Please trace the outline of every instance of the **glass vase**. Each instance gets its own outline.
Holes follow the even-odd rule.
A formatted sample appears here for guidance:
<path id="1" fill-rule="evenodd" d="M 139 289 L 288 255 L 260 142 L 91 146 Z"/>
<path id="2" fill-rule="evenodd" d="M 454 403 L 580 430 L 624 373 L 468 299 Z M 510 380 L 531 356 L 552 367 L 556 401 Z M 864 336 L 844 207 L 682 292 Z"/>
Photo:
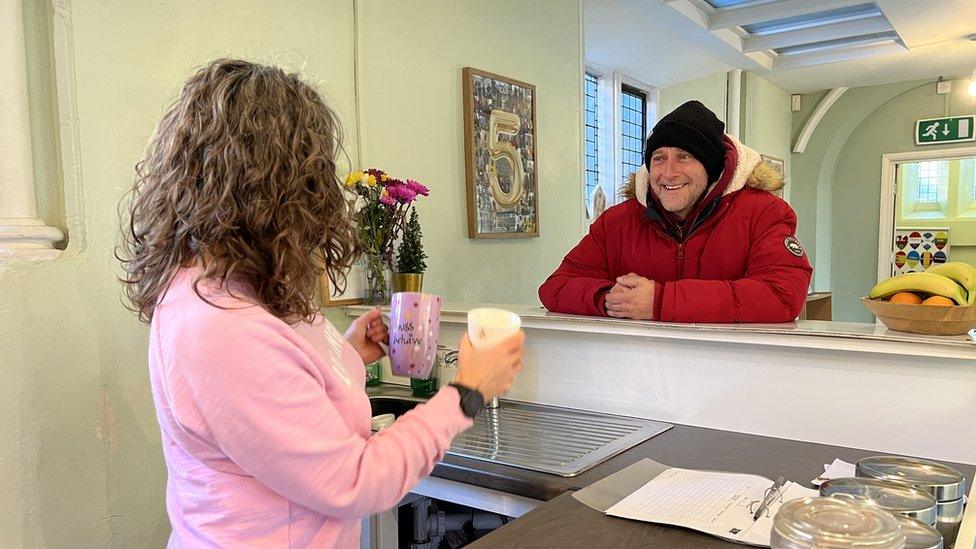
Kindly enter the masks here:
<path id="1" fill-rule="evenodd" d="M 389 304 L 391 296 L 391 285 L 392 271 L 390 258 L 382 254 L 365 253 L 363 270 L 364 282 L 364 305 L 382 305 Z"/>

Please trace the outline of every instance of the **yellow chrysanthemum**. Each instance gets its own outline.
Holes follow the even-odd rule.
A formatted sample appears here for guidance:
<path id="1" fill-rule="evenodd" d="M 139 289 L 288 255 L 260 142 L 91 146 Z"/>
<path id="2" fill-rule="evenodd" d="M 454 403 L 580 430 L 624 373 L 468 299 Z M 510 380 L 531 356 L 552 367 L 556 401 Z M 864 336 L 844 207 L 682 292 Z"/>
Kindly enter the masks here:
<path id="1" fill-rule="evenodd" d="M 385 182 L 391 178 L 386 174 L 384 173 L 382 174 L 381 175 L 380 180 L 383 182 Z"/>
<path id="2" fill-rule="evenodd" d="M 365 174 L 365 182 L 368 186 L 372 187 L 376 185 L 377 181 L 375 176 L 371 174 Z"/>
<path id="3" fill-rule="evenodd" d="M 345 181 L 345 185 L 350 187 L 355 185 L 362 180 L 363 176 L 364 175 L 362 171 L 353 171 L 348 174 Z"/>

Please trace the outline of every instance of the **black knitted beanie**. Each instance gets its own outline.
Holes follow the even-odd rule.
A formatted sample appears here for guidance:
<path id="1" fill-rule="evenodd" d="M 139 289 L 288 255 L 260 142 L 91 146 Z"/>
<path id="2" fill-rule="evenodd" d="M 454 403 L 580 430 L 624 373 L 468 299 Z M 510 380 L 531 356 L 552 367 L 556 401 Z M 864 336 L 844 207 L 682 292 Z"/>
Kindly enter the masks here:
<path id="1" fill-rule="evenodd" d="M 650 159 L 653 152 L 660 147 L 675 147 L 683 149 L 688 152 L 703 164 L 707 172 L 710 183 L 717 181 L 723 171 L 725 155 L 724 128 L 725 124 L 711 111 L 698 101 L 692 100 L 683 104 L 665 116 L 656 124 L 647 140 L 644 153 L 644 163 L 650 170 Z"/>

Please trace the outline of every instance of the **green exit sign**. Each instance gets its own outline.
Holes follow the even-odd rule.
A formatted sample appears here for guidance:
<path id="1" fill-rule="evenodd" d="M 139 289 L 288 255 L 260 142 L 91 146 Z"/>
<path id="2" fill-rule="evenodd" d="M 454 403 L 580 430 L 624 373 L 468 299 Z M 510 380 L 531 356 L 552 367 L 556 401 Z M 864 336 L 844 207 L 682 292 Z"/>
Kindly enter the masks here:
<path id="1" fill-rule="evenodd" d="M 944 143 L 974 141 L 976 137 L 974 137 L 974 123 L 976 123 L 976 115 L 926 119 L 916 121 L 915 136 L 915 145 L 922 145 Z"/>

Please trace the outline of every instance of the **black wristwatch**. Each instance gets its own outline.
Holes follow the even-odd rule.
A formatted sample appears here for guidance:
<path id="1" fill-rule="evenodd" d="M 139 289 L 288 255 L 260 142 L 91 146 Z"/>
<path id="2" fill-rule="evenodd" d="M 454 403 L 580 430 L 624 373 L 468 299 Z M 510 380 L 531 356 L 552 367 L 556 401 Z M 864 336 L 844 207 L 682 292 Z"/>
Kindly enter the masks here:
<path id="1" fill-rule="evenodd" d="M 485 405 L 483 395 L 478 391 L 456 383 L 449 384 L 456 388 L 460 396 L 460 406 L 464 415 L 473 419 L 483 410 Z"/>

